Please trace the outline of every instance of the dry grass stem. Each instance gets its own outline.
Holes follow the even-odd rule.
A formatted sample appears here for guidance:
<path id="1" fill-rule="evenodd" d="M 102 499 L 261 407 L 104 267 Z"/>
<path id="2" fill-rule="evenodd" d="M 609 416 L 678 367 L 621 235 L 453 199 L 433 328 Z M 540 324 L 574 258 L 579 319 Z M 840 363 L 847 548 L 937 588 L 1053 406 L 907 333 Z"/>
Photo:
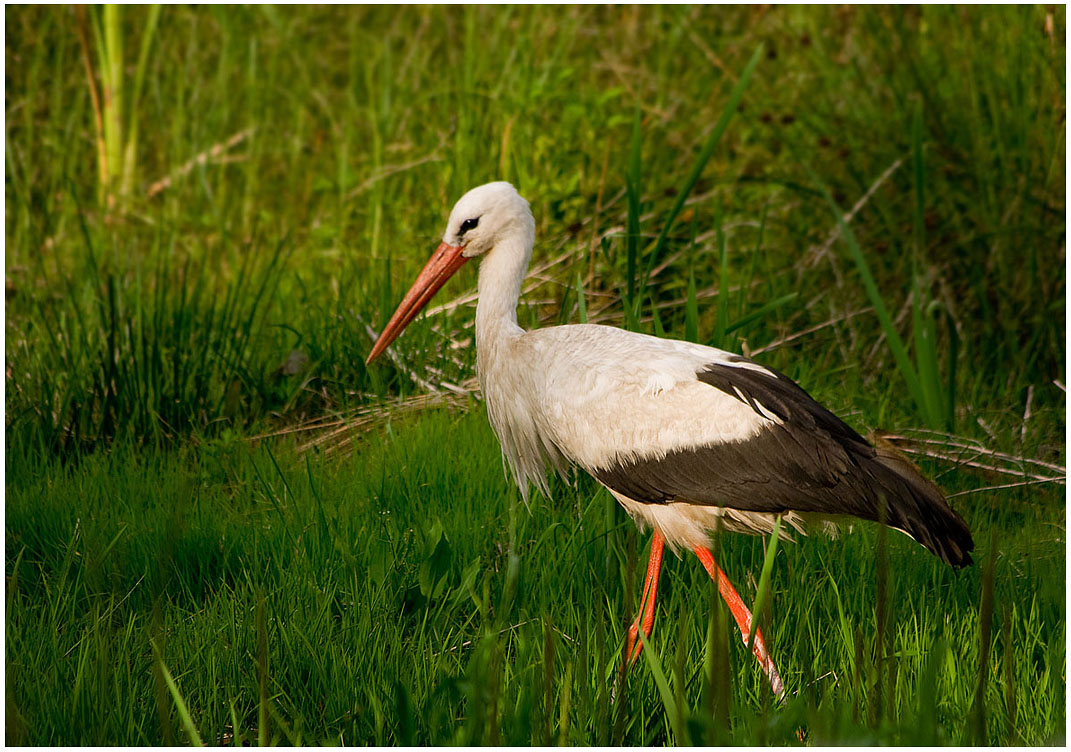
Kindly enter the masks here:
<path id="1" fill-rule="evenodd" d="M 360 436 L 363 430 L 392 418 L 417 413 L 429 408 L 458 407 L 466 405 L 470 396 L 478 396 L 479 385 L 476 379 L 472 378 L 452 387 L 453 391 L 417 395 L 392 402 L 357 408 L 345 416 L 340 417 L 336 415 L 311 419 L 300 424 L 250 437 L 250 442 L 269 438 L 311 433 L 318 433 L 314 437 L 298 445 L 297 452 L 302 453 L 317 447 L 329 455 L 352 447 L 353 439 Z"/>
<path id="2" fill-rule="evenodd" d="M 445 133 L 434 150 L 423 156 L 407 162 L 396 164 L 384 165 L 376 170 L 373 174 L 351 190 L 346 197 L 346 201 L 351 201 L 377 183 L 388 177 L 398 174 L 428 163 L 445 160 L 441 153 L 446 141 Z"/>
<path id="3" fill-rule="evenodd" d="M 882 433 L 879 437 L 890 442 L 905 453 L 949 461 L 960 467 L 966 467 L 1020 478 L 1039 483 L 1052 482 L 1066 484 L 1066 468 L 1040 460 L 1018 457 L 988 449 L 982 445 L 965 438 L 930 434 L 941 438 L 912 437 Z M 1058 476 L 1043 475 L 1038 471 L 1021 467 L 1026 464 L 1059 473 Z M 978 458 L 985 458 L 986 462 L 980 462 Z"/>
<path id="4" fill-rule="evenodd" d="M 89 50 L 87 23 L 85 6 L 78 4 L 75 8 L 77 22 L 76 26 L 89 89 L 96 132 L 96 142 L 100 180 L 103 182 L 108 174 L 102 110 Z"/>
<path id="5" fill-rule="evenodd" d="M 814 268 L 824 257 L 829 260 L 835 276 L 837 285 L 841 286 L 843 282 L 838 264 L 831 252 L 832 246 L 840 236 L 842 231 L 842 225 L 838 222 L 831 232 L 826 241 L 821 247 L 812 249 L 805 257 L 803 264 L 804 268 Z M 901 157 L 892 163 L 878 178 L 843 217 L 845 225 L 850 224 L 858 212 L 862 209 L 875 193 L 880 186 L 903 164 L 905 157 Z"/>
<path id="6" fill-rule="evenodd" d="M 1064 483 L 1064 478 L 1052 477 L 1054 478 L 1044 478 L 994 486 L 989 486 L 961 491 L 945 495 L 947 499 L 984 492 L 994 491 L 1048 483 Z"/>
<path id="7" fill-rule="evenodd" d="M 147 198 L 152 198 L 171 187 L 173 183 L 189 174 L 196 166 L 206 164 L 210 161 L 217 163 L 224 161 L 226 152 L 234 148 L 250 137 L 254 132 L 255 128 L 248 128 L 233 135 L 225 141 L 219 142 L 198 154 L 167 176 L 151 184 L 146 192 Z M 238 161 L 232 156 L 225 159 L 229 161 Z"/>
<path id="8" fill-rule="evenodd" d="M 399 358 L 392 348 L 388 347 L 385 353 L 395 366 L 404 373 L 416 384 L 426 391 L 437 394 L 441 391 L 433 384 L 423 379 L 414 371 L 406 366 L 403 361 Z M 379 334 L 359 315 L 355 315 L 356 319 L 363 325 L 366 332 L 373 342 L 378 340 Z"/>
<path id="9" fill-rule="evenodd" d="M 873 311 L 873 307 L 867 307 L 838 316 L 816 325 L 777 339 L 762 347 L 754 349 L 751 353 L 752 357 L 781 347 L 793 341 L 817 332 L 833 325 Z"/>

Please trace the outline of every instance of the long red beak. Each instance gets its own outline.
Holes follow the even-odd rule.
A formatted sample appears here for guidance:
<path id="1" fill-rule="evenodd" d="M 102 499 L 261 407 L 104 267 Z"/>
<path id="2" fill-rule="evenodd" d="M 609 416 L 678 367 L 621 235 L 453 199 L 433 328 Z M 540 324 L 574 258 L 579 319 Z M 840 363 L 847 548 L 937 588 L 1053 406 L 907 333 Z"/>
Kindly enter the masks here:
<path id="1" fill-rule="evenodd" d="M 463 247 L 449 245 L 443 241 L 437 248 L 382 331 L 366 360 L 366 365 L 376 358 L 392 343 L 427 304 L 435 294 L 446 282 L 468 259 L 462 255 Z"/>

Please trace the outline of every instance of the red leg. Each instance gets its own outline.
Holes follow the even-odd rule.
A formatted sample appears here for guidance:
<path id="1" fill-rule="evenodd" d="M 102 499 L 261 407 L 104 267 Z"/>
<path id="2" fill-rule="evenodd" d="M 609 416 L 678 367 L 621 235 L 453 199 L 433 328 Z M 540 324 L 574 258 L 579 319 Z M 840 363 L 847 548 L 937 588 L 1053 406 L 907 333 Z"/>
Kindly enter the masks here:
<path id="1" fill-rule="evenodd" d="M 729 608 L 740 630 L 743 642 L 746 646 L 751 626 L 752 615 L 721 568 L 716 564 L 710 551 L 702 547 L 696 547 L 695 552 L 710 576 L 718 583 L 719 592 Z M 775 665 L 769 656 L 760 630 L 756 630 L 753 652 L 769 681 L 775 695 L 779 698 L 784 695 L 784 687 Z"/>
<path id="2" fill-rule="evenodd" d="M 653 626 L 656 597 L 665 539 L 659 531 L 655 528 L 652 540 L 651 550 L 643 593 L 641 601 L 641 610 L 629 630 L 626 651 L 626 666 L 634 662 L 642 650 L 642 642 L 638 640 L 638 632 L 641 622 L 645 637 L 650 637 Z"/>

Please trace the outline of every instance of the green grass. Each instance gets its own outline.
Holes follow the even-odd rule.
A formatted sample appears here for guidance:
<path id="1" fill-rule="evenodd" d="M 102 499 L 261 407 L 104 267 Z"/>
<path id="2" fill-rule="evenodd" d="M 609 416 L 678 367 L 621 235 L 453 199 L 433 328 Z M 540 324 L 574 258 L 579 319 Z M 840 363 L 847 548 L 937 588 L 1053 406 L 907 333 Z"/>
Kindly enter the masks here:
<path id="1" fill-rule="evenodd" d="M 8 739 L 23 742 L 142 743 L 185 738 L 178 708 L 154 672 L 153 642 L 205 742 L 259 736 L 259 682 L 267 681 L 268 738 L 281 742 L 422 743 L 530 743 L 549 735 L 575 744 L 658 743 L 683 740 L 644 661 L 637 664 L 617 705 L 608 697 L 643 569 L 628 557 L 642 553 L 643 542 L 611 497 L 586 478 L 574 488 L 558 484 L 554 502 L 537 499 L 527 511 L 501 475 L 497 444 L 480 411 L 435 411 L 369 436 L 361 451 L 344 460 L 284 455 L 278 469 L 270 449 L 235 441 L 210 443 L 196 452 L 154 454 L 122 449 L 90 456 L 71 468 L 14 453 L 8 475 Z M 756 664 L 735 637 L 728 649 L 729 728 L 717 729 L 702 709 L 706 628 L 712 614 L 709 581 L 694 557 L 668 558 L 652 647 L 670 684 L 681 683 L 691 741 L 791 742 L 799 725 L 816 741 L 969 742 L 977 673 L 979 601 L 984 566 L 954 572 L 901 535 L 888 536 L 889 646 L 887 711 L 874 711 L 875 537 L 872 525 L 832 539 L 817 534 L 781 547 L 772 574 L 765 633 L 790 694 L 784 709 L 775 708 Z M 1027 744 L 1058 740 L 1064 723 L 1064 548 L 1044 512 L 1060 495 L 1024 491 L 1006 495 L 1000 509 L 968 508 L 983 563 L 992 530 L 1001 551 L 993 578 L 997 605 L 986 702 L 990 742 L 1008 742 L 1005 665 L 1016 688 L 1016 734 Z M 719 541 L 720 562 L 750 599 L 764 558 L 762 540 L 726 535 Z M 257 608 L 265 603 L 266 658 L 258 658 Z M 854 666 L 856 634 L 862 632 L 863 666 Z M 548 705 L 544 672 L 552 672 Z M 999 636 L 1006 622 L 1013 642 Z"/>
<path id="2" fill-rule="evenodd" d="M 814 743 L 1059 743 L 1066 725 L 1063 484 L 1012 485 L 1066 464 L 1064 8 L 178 8 L 126 8 L 107 19 L 110 71 L 129 85 L 110 138 L 135 144 L 122 169 L 123 199 L 112 206 L 100 184 L 94 115 L 74 10 L 7 7 L 5 124 L 7 741 L 37 744 L 202 742 L 487 743 L 792 743 L 800 726 Z M 775 707 L 756 667 L 728 628 L 698 562 L 667 560 L 657 631 L 616 703 L 609 698 L 625 627 L 636 605 L 645 540 L 605 492 L 586 477 L 525 508 L 507 481 L 480 402 L 461 397 L 450 410 L 383 411 L 439 382 L 464 383 L 473 375 L 472 305 L 456 305 L 414 324 L 395 346 L 403 364 L 363 365 L 371 340 L 434 245 L 451 203 L 472 185 L 510 179 L 532 203 L 540 235 L 533 265 L 554 261 L 526 291 L 518 318 L 527 327 L 589 319 L 742 350 L 789 374 L 859 430 L 934 428 L 1008 456 L 1018 476 L 966 464 L 1001 465 L 987 452 L 921 460 L 966 517 L 978 544 L 975 567 L 955 574 L 905 538 L 863 526 L 832 541 L 817 535 L 777 548 L 762 627 L 790 692 L 785 707 Z M 765 561 L 763 540 L 722 536 L 718 558 L 750 602 Z M 295 438 L 253 438 L 330 417 L 355 420 L 345 452 L 301 450 Z M 475 287 L 466 271 L 431 304 L 447 303 Z"/>

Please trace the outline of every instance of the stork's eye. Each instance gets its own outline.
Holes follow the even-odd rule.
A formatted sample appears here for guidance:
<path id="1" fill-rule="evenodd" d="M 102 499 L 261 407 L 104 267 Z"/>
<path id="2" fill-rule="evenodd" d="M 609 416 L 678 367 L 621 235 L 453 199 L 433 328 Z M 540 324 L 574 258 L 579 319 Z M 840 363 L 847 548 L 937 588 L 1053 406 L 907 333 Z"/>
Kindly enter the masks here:
<path id="1" fill-rule="evenodd" d="M 467 232 L 478 227 L 479 217 L 464 220 L 460 227 L 459 236 L 463 236 Z"/>

